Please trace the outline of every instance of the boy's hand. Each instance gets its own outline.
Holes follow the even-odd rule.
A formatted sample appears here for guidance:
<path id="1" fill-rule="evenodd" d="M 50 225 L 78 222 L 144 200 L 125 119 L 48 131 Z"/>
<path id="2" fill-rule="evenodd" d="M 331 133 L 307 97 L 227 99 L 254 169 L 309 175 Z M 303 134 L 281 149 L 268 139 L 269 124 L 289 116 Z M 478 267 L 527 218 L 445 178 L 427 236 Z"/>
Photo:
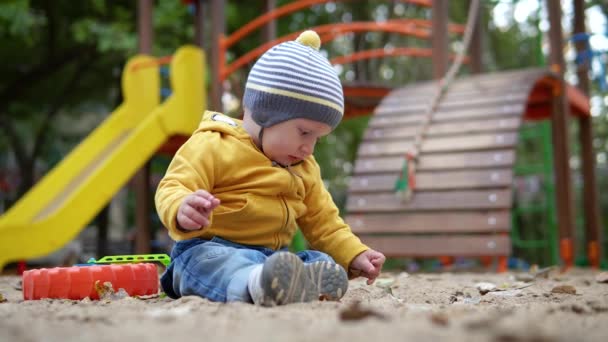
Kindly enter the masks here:
<path id="1" fill-rule="evenodd" d="M 185 230 L 197 230 L 206 227 L 209 223 L 209 216 L 212 210 L 216 208 L 220 204 L 220 200 L 216 198 L 205 190 L 197 190 L 197 191 L 185 197 L 178 210 L 176 219 L 179 227 Z"/>
<path id="2" fill-rule="evenodd" d="M 383 254 L 372 249 L 368 249 L 357 256 L 351 263 L 350 267 L 350 271 L 354 274 L 358 276 L 362 276 L 368 278 L 367 284 L 371 285 L 379 275 L 386 258 Z"/>

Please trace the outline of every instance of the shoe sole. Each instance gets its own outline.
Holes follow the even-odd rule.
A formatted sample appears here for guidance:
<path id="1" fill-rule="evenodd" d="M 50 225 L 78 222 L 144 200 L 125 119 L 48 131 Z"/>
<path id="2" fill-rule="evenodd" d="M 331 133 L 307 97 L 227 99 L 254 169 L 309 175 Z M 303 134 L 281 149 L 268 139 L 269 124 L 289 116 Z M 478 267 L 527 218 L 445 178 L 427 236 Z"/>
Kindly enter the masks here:
<path id="1" fill-rule="evenodd" d="M 346 272 L 340 265 L 326 261 L 322 261 L 304 265 L 306 269 L 309 277 L 312 281 L 319 295 L 319 299 L 322 300 L 337 301 L 345 294 L 348 288 L 348 277 Z"/>
<path id="2" fill-rule="evenodd" d="M 279 252 L 270 256 L 264 264 L 261 277 L 261 284 L 265 294 L 264 305 L 280 305 L 301 302 L 310 302 L 319 299 L 337 301 L 345 294 L 348 287 L 348 277 L 342 266 L 326 261 L 305 264 L 294 254 L 286 252 Z"/>
<path id="3" fill-rule="evenodd" d="M 301 302 L 308 302 L 318 299 L 318 294 L 313 283 L 310 279 L 305 271 L 304 263 L 294 254 L 286 252 L 280 252 L 274 254 L 267 259 L 263 266 L 261 278 L 261 284 L 265 294 L 264 305 L 272 306 Z"/>

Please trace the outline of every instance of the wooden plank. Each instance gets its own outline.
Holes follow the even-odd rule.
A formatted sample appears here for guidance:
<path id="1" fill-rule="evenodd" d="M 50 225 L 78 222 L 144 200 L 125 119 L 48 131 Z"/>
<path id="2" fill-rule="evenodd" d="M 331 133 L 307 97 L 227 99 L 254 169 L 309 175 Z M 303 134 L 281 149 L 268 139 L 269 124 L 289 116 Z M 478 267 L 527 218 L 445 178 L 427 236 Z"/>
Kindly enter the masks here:
<path id="1" fill-rule="evenodd" d="M 433 121 L 460 121 L 468 119 L 481 118 L 485 119 L 498 117 L 521 116 L 523 115 L 525 108 L 525 104 L 511 104 L 509 105 L 505 105 L 482 107 L 474 107 L 466 109 L 459 109 L 453 110 L 445 109 L 441 109 L 434 113 L 433 117 Z"/>
<path id="2" fill-rule="evenodd" d="M 393 139 L 401 138 L 403 139 L 407 138 L 411 139 L 415 137 L 418 132 L 421 128 L 421 125 L 416 125 L 408 124 L 406 125 L 390 125 L 385 127 L 369 128 L 366 130 L 363 139 L 365 141 L 369 141 L 388 138 Z"/>
<path id="3" fill-rule="evenodd" d="M 516 87 L 504 88 L 474 89 L 458 92 L 452 92 L 448 91 L 442 99 L 443 102 L 447 102 L 469 98 L 469 99 L 473 99 L 481 97 L 490 98 L 500 98 L 507 97 L 505 98 L 522 97 L 522 101 L 526 102 L 530 92 L 529 86 L 522 86 L 524 87 L 514 86 Z"/>
<path id="4" fill-rule="evenodd" d="M 517 144 L 518 134 L 514 133 L 504 132 L 505 133 L 487 134 L 483 134 L 449 137 L 442 137 L 438 138 L 432 137 L 427 137 L 423 142 L 421 149 L 423 153 L 453 151 L 460 151 L 475 150 L 492 149 L 513 147 Z"/>
<path id="5" fill-rule="evenodd" d="M 517 117 L 501 118 L 470 121 L 464 121 L 456 123 L 433 123 L 429 128 L 428 135 L 435 135 L 454 134 L 459 133 L 464 134 L 485 132 L 513 130 L 518 130 L 521 125 L 522 120 L 520 116 Z"/>
<path id="6" fill-rule="evenodd" d="M 454 171 L 432 172 L 420 172 L 416 173 L 416 189 L 421 191 L 434 190 L 473 189 L 502 187 L 511 186 L 513 179 L 513 174 L 511 169 L 491 169 L 489 170 L 474 170 Z M 392 191 L 399 176 L 400 172 L 376 175 L 360 175 L 351 177 L 349 185 L 349 193 L 366 192 L 379 192 Z"/>
<path id="7" fill-rule="evenodd" d="M 504 72 L 496 73 L 487 73 L 482 76 L 466 77 L 460 78 L 453 82 L 448 89 L 448 91 L 460 91 L 469 89 L 490 88 L 495 88 L 500 87 L 504 88 L 511 87 L 518 87 L 533 84 L 535 80 L 539 78 L 542 74 L 546 74 L 548 70 L 540 70 L 539 68 L 538 72 L 525 72 L 503 73 Z"/>
<path id="8" fill-rule="evenodd" d="M 440 99 L 444 103 L 454 101 L 459 101 L 463 99 L 486 99 L 490 101 L 509 100 L 517 97 L 521 98 L 521 101 L 526 102 L 533 84 L 516 84 L 503 87 L 481 88 L 474 88 L 457 91 L 450 90 Z M 382 100 L 382 104 L 387 106 L 404 105 L 411 105 L 421 103 L 430 103 L 434 95 L 437 90 L 429 88 L 423 92 L 421 91 L 414 93 L 406 92 L 402 92 L 395 90 Z"/>
<path id="9" fill-rule="evenodd" d="M 460 78 L 456 79 L 448 89 L 446 97 L 455 96 L 479 94 L 502 93 L 508 92 L 527 91 L 531 88 L 535 81 L 548 73 L 548 70 L 543 68 L 531 68 L 531 69 L 511 71 L 507 72 L 488 73 Z M 406 98 L 412 94 L 417 94 L 435 91 L 437 88 L 437 83 L 433 81 L 421 82 L 396 89 L 389 95 L 391 100 L 396 99 Z"/>
<path id="10" fill-rule="evenodd" d="M 412 105 L 400 103 L 394 103 L 387 105 L 383 103 L 378 106 L 375 111 L 374 110 L 375 115 L 399 115 L 399 116 L 415 114 L 424 114 L 429 108 L 428 104 L 418 102 L 420 103 L 412 104 Z"/>
<path id="11" fill-rule="evenodd" d="M 469 135 L 465 136 L 445 137 L 427 137 L 423 142 L 421 148 L 422 153 L 427 153 L 455 151 L 465 151 L 482 150 L 514 147 L 517 142 L 517 133 L 506 133 Z M 412 149 L 413 140 L 378 140 L 376 141 L 365 141 L 360 144 L 358 152 L 358 156 L 380 156 L 403 155 Z"/>
<path id="12" fill-rule="evenodd" d="M 362 142 L 359 146 L 358 152 L 358 156 L 378 156 L 399 155 L 403 156 L 406 152 L 412 150 L 413 142 L 412 140 L 396 140 L 394 141 L 372 142 Z"/>
<path id="13" fill-rule="evenodd" d="M 425 106 L 430 105 L 433 99 L 434 93 L 434 89 L 433 91 L 429 91 L 423 94 L 408 94 L 404 96 L 397 96 L 387 97 L 383 98 L 380 105 L 376 110 L 380 110 L 384 107 L 391 108 L 400 107 L 404 108 L 412 106 Z"/>
<path id="14" fill-rule="evenodd" d="M 513 104 L 526 104 L 530 92 L 524 92 L 518 88 L 512 91 L 500 89 L 496 89 L 490 93 L 486 93 L 482 91 L 475 91 L 456 93 L 450 93 L 442 98 L 438 108 L 441 110 L 451 110 L 459 108 L 473 108 L 478 106 L 485 107 L 492 107 Z M 428 107 L 433 99 L 432 93 L 428 96 L 424 97 L 419 96 L 412 98 L 412 96 L 393 97 L 389 100 L 383 100 L 381 104 L 376 111 L 377 115 L 390 114 L 398 110 L 410 112 L 413 111 L 425 111 Z"/>
<path id="15" fill-rule="evenodd" d="M 409 201 L 402 201 L 396 193 L 392 192 L 380 193 L 352 194 L 348 196 L 346 207 L 349 213 L 391 212 L 398 211 L 433 210 L 473 210 L 496 209 L 505 209 L 511 207 L 512 192 L 510 188 L 503 188 L 499 189 L 477 190 L 443 191 L 415 192 Z"/>
<path id="16" fill-rule="evenodd" d="M 427 132 L 426 136 L 434 136 L 456 134 L 482 133 L 504 131 L 517 131 L 521 124 L 521 117 L 506 118 L 485 120 L 464 121 L 457 123 L 434 123 L 430 125 Z M 382 139 L 412 138 L 416 136 L 421 128 L 421 125 L 415 125 L 409 124 L 407 125 L 393 125 L 385 127 L 370 128 L 365 131 L 364 140 L 368 141 Z"/>
<path id="17" fill-rule="evenodd" d="M 415 115 L 409 115 L 389 117 L 390 116 L 378 116 L 374 115 L 369 122 L 368 127 L 391 127 L 395 125 L 402 124 L 418 125 L 422 123 L 426 116 L 422 114 L 417 114 Z"/>
<path id="18" fill-rule="evenodd" d="M 475 152 L 444 154 L 422 155 L 419 160 L 418 170 L 431 170 L 454 169 L 483 168 L 505 166 L 512 166 L 515 161 L 515 151 L 511 150 L 492 150 L 494 151 Z"/>
<path id="19" fill-rule="evenodd" d="M 418 171 L 429 170 L 470 169 L 491 168 L 507 166 L 513 166 L 515 159 L 515 152 L 512 150 L 496 150 L 492 151 L 457 153 L 452 153 L 425 155 L 419 157 Z M 355 163 L 354 174 L 368 174 L 386 172 L 399 172 L 403 165 L 403 156 L 395 156 L 391 157 L 372 157 L 358 158 Z"/>
<path id="20" fill-rule="evenodd" d="M 463 109 L 457 109 L 453 110 L 445 109 L 441 109 L 435 112 L 432 116 L 432 122 L 460 121 L 478 119 L 499 118 L 517 116 L 523 116 L 525 108 L 525 104 L 508 104 L 499 106 L 485 107 L 475 107 Z M 386 126 L 411 122 L 418 122 L 425 118 L 425 112 L 416 112 L 419 114 L 406 113 L 402 113 L 399 108 L 396 108 L 385 111 L 386 114 L 380 115 L 376 114 L 370 121 L 370 127 Z"/>
<path id="21" fill-rule="evenodd" d="M 383 253 L 389 257 L 423 257 L 446 256 L 506 256 L 511 254 L 511 241 L 508 235 L 499 234 L 497 235 L 447 236 L 438 236 L 420 237 L 410 236 L 406 237 L 402 236 L 360 236 L 364 243 L 374 249 Z"/>
<path id="22" fill-rule="evenodd" d="M 492 97 L 484 96 L 480 94 L 476 97 L 471 98 L 464 95 L 457 98 L 452 98 L 448 100 L 444 99 L 440 102 L 439 109 L 441 110 L 445 109 L 466 108 L 474 108 L 479 106 L 484 107 L 492 107 L 510 104 L 524 104 L 527 102 L 528 94 L 519 94 L 515 97 L 512 93 L 508 93 L 501 96 Z"/>
<path id="23" fill-rule="evenodd" d="M 510 231 L 511 225 L 511 216 L 509 210 L 493 210 L 491 211 L 463 212 L 451 211 L 441 212 L 397 213 L 354 215 L 347 215 L 345 218 L 346 223 L 349 224 L 353 232 L 357 234 L 420 233 L 463 233 L 506 232 Z"/>
<path id="24" fill-rule="evenodd" d="M 354 170 L 354 174 L 367 174 L 381 172 L 396 172 L 400 171 L 403 166 L 404 156 L 394 156 L 392 157 L 375 157 L 357 158 L 355 162 Z"/>

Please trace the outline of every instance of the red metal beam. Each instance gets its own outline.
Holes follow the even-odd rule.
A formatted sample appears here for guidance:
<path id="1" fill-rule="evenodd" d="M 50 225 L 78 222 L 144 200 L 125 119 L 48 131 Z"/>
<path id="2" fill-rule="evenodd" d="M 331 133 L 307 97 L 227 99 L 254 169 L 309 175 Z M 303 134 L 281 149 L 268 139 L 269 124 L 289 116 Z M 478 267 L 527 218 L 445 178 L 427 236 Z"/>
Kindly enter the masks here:
<path id="1" fill-rule="evenodd" d="M 322 25 L 311 28 L 317 32 L 322 38 L 322 42 L 328 42 L 343 34 L 351 32 L 365 32 L 374 31 L 389 32 L 418 37 L 422 39 L 428 39 L 431 35 L 430 31 L 417 25 L 417 21 L 407 20 L 393 20 L 381 23 L 373 22 L 361 22 L 343 23 Z M 269 49 L 277 44 L 297 38 L 300 32 L 295 32 L 266 43 L 240 57 L 232 63 L 223 68 L 220 65 L 221 71 L 221 79 L 224 80 L 235 71 L 260 56 Z M 227 46 L 224 41 L 221 45 L 221 48 L 224 52 Z"/>
<path id="2" fill-rule="evenodd" d="M 370 87 L 360 86 L 343 86 L 344 92 L 344 96 L 348 98 L 349 97 L 363 97 L 382 98 L 388 95 L 392 90 L 391 88 Z"/>
<path id="3" fill-rule="evenodd" d="M 400 56 L 423 57 L 432 57 L 432 50 L 427 48 L 396 48 L 392 49 L 377 49 L 361 51 L 348 55 L 336 57 L 329 61 L 333 64 L 345 64 L 360 60 L 367 59 L 390 56 Z M 468 63 L 469 59 L 466 56 L 463 61 L 464 63 Z M 454 59 L 456 55 L 452 54 L 449 59 Z"/>
<path id="4" fill-rule="evenodd" d="M 316 5 L 332 2 L 336 0 L 298 0 L 285 5 L 256 18 L 236 31 L 228 37 L 225 38 L 226 48 L 231 46 L 241 39 L 250 34 L 257 29 L 263 26 L 273 20 L 297 11 L 306 8 Z M 426 7 L 432 7 L 432 0 L 399 0 L 399 2 L 415 4 Z"/>

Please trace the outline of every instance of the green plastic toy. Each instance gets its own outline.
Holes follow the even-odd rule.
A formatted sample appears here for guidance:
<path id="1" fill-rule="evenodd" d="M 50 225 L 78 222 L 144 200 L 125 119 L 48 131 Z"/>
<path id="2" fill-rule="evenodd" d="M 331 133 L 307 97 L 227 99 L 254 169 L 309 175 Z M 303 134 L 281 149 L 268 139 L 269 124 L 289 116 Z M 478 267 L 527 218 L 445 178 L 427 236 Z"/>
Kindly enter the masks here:
<path id="1" fill-rule="evenodd" d="M 139 255 L 127 255 L 107 256 L 103 257 L 98 260 L 91 258 L 87 261 L 87 264 L 114 264 L 133 263 L 154 262 L 158 262 L 162 263 L 165 267 L 169 265 L 171 261 L 170 257 L 166 254 L 143 254 Z"/>

